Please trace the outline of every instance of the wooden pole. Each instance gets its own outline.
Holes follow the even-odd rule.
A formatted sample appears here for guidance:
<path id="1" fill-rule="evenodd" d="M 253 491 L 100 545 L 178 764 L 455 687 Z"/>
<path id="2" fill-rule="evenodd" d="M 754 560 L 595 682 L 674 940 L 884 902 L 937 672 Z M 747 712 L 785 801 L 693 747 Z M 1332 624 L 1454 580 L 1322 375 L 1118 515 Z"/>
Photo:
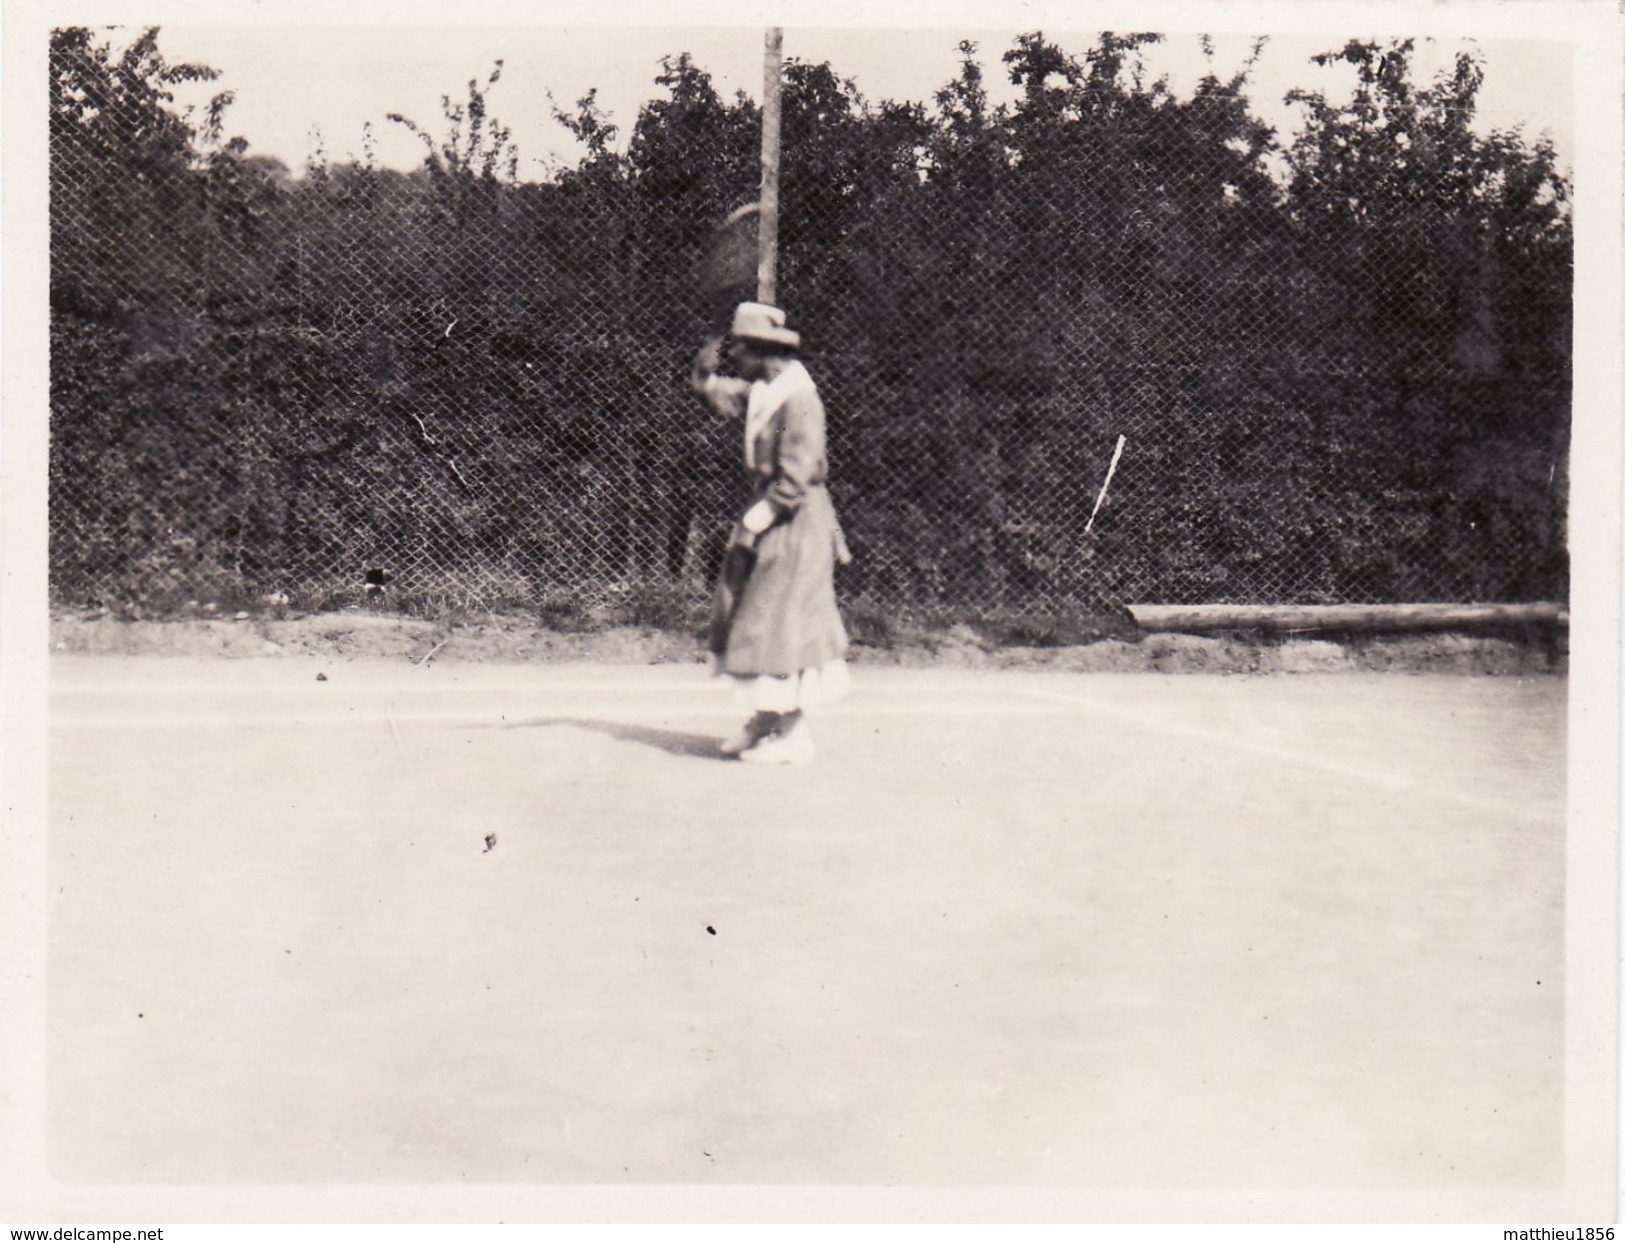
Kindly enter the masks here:
<path id="1" fill-rule="evenodd" d="M 762 137 L 761 142 L 761 182 L 759 227 L 757 296 L 759 301 L 775 304 L 777 293 L 781 94 L 782 28 L 768 28 L 765 43 Z"/>

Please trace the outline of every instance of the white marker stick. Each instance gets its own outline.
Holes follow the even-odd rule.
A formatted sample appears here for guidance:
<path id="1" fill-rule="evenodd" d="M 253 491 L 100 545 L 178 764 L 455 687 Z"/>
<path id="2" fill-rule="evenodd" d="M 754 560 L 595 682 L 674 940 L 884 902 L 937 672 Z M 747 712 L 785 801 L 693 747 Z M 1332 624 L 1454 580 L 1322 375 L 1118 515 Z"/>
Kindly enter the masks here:
<path id="1" fill-rule="evenodd" d="M 1120 460 L 1126 441 L 1126 436 L 1119 435 L 1110 464 L 1107 475 L 1085 528 L 1085 534 L 1092 532 L 1093 522 L 1104 500 L 1111 481 Z"/>

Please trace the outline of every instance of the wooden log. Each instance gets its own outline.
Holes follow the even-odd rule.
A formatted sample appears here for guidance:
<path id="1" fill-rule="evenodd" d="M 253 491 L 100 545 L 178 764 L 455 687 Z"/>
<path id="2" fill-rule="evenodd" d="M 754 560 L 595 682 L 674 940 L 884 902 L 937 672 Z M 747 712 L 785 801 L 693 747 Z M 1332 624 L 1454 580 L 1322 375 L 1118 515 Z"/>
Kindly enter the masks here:
<path id="1" fill-rule="evenodd" d="M 1166 605 L 1134 604 L 1126 607 L 1140 628 L 1151 631 L 1194 632 L 1231 629 L 1249 629 L 1294 633 L 1323 631 L 1352 632 L 1465 629 L 1487 626 L 1526 624 L 1568 625 L 1568 607 L 1553 603 L 1463 605 L 1433 604 L 1364 605 Z"/>

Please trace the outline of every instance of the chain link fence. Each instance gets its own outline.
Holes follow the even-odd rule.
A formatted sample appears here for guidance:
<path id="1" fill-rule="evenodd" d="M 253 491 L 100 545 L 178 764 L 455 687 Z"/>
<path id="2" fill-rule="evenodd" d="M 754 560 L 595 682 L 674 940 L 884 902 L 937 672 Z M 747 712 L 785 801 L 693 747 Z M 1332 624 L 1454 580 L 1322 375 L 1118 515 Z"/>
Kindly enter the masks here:
<path id="1" fill-rule="evenodd" d="M 779 289 L 830 411 L 832 490 L 855 557 L 839 584 L 848 605 L 971 617 L 1101 613 L 1130 602 L 1321 603 L 1566 600 L 1565 522 L 1572 252 L 1565 183 L 1549 147 L 1472 129 L 1475 61 L 1432 83 L 1413 82 L 1405 43 L 1345 47 L 1359 83 L 1351 103 L 1303 97 L 1304 131 L 1286 144 L 1251 114 L 1245 79 L 1208 79 L 1186 100 L 1133 72 L 1145 36 L 1105 36 L 1081 59 L 1025 36 L 1001 60 L 1023 94 L 1013 106 L 989 106 L 975 47 L 931 107 L 866 101 L 828 65 L 785 66 Z M 722 535 L 743 494 L 737 428 L 714 424 L 684 386 L 691 355 L 749 289 L 705 279 L 714 226 L 757 192 L 759 116 L 751 102 L 719 98 L 702 67 L 674 55 L 623 146 L 590 97 L 565 117 L 585 155 L 544 182 L 521 181 L 511 140 L 487 109 L 495 73 L 433 127 L 417 127 L 426 161 L 415 173 L 318 161 L 297 176 L 224 136 L 219 106 L 200 124 L 175 110 L 174 90 L 208 72 L 165 62 L 152 32 L 118 53 L 85 30 L 58 31 L 51 53 L 52 392 L 51 571 L 54 598 L 147 610 L 271 597 L 318 608 L 364 597 L 577 615 L 620 599 L 682 609 L 702 601 Z M 1091 530 L 1088 525 L 1119 435 L 1126 450 Z"/>

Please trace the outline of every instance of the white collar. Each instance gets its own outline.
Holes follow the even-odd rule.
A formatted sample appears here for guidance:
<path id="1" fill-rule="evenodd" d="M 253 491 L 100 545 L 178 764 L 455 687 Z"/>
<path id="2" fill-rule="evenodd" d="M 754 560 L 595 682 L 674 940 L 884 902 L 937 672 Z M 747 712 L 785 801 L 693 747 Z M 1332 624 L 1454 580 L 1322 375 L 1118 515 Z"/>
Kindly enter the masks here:
<path id="1" fill-rule="evenodd" d="M 812 379 L 799 360 L 792 360 L 772 381 L 754 381 L 749 390 L 744 432 L 745 451 L 747 464 L 754 465 L 752 448 L 755 439 L 772 415 L 794 395 L 813 389 Z"/>

